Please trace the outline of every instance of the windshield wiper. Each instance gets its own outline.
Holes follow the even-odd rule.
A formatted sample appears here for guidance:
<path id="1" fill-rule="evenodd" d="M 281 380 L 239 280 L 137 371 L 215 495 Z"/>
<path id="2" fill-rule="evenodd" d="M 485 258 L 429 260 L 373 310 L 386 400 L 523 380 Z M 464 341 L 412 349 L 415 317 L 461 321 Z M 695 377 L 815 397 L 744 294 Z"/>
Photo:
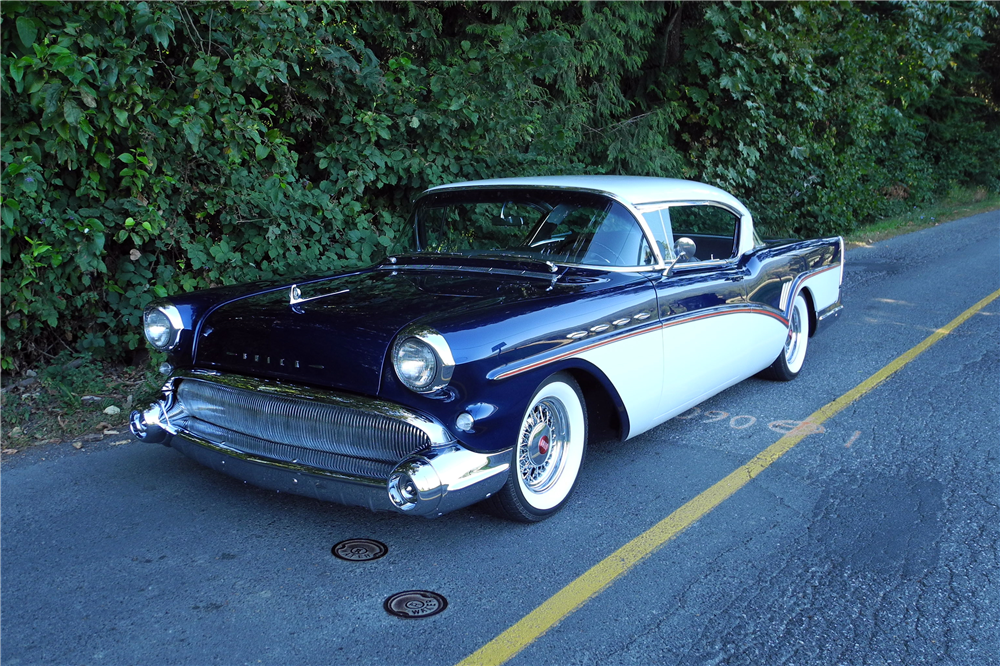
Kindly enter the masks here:
<path id="1" fill-rule="evenodd" d="M 479 254 L 475 256 L 484 258 L 505 260 L 518 259 L 525 260 L 534 263 L 547 265 L 549 272 L 556 272 L 558 269 L 557 265 L 550 261 L 526 254 L 511 252 L 509 253 L 505 252 L 496 254 L 492 253 Z"/>

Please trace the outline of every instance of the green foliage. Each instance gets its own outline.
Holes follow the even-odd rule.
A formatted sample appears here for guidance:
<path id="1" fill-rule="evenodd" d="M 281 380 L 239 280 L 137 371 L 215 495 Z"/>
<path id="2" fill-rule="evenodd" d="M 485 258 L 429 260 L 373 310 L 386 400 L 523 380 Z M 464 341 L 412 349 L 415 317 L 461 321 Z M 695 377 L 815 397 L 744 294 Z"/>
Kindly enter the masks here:
<path id="1" fill-rule="evenodd" d="M 140 313 L 155 298 L 207 286 L 363 265 L 407 243 L 406 207 L 414 195 L 432 184 L 479 177 L 588 172 L 689 177 L 720 185 L 746 200 L 768 233 L 835 234 L 926 200 L 957 183 L 1000 189 L 1000 117 L 989 67 L 1000 33 L 994 8 L 977 3 L 497 3 L 155 2 L 43 3 L 8 1 L 1 5 L 0 92 L 3 96 L 1 225 L 3 370 L 9 371 L 65 348 L 118 358 L 141 346 Z"/>
<path id="2" fill-rule="evenodd" d="M 64 352 L 55 358 L 52 364 L 42 369 L 39 376 L 41 386 L 54 396 L 55 400 L 63 409 L 79 409 L 82 405 L 81 398 L 86 395 L 99 396 L 107 392 L 109 388 L 103 367 L 89 355 L 83 355 L 73 359 L 68 353 Z"/>

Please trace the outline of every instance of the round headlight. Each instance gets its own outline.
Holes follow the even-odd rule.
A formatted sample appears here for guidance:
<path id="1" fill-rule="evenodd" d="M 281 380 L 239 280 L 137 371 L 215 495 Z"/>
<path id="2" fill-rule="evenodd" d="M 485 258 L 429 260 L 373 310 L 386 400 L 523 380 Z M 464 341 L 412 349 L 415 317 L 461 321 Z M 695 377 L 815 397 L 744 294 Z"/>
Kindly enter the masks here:
<path id="1" fill-rule="evenodd" d="M 165 351 L 176 345 L 183 325 L 179 314 L 175 307 L 167 304 L 167 306 L 151 307 L 144 312 L 144 332 L 147 339 L 153 347 L 160 351 Z"/>
<path id="2" fill-rule="evenodd" d="M 452 378 L 455 366 L 455 361 L 447 341 L 438 331 L 426 325 L 409 325 L 398 335 L 391 351 L 391 358 L 397 376 L 406 387 L 415 392 L 426 394 L 433 393 L 447 387 Z"/>
<path id="3" fill-rule="evenodd" d="M 408 338 L 396 347 L 394 353 L 394 367 L 399 378 L 408 388 L 419 392 L 428 389 L 434 381 L 437 371 L 437 358 L 432 348 L 426 343 L 416 338 Z"/>

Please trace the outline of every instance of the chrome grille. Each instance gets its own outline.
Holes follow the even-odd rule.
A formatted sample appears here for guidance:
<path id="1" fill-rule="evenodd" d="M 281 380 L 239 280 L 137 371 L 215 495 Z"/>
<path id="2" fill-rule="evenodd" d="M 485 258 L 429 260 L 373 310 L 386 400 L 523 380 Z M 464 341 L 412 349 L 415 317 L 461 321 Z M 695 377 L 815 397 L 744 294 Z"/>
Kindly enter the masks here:
<path id="1" fill-rule="evenodd" d="M 336 472 L 348 475 L 376 479 L 387 479 L 395 467 L 394 463 L 369 460 L 274 442 L 264 440 L 248 435 L 231 431 L 198 419 L 191 419 L 186 423 L 188 432 L 196 436 L 249 455 Z"/>
<path id="2" fill-rule="evenodd" d="M 410 423 L 344 405 L 338 405 L 299 398 L 280 396 L 198 380 L 185 379 L 178 384 L 177 396 L 189 416 L 229 431 L 267 442 L 343 456 L 395 464 L 410 455 L 429 448 L 431 443 L 427 434 Z"/>

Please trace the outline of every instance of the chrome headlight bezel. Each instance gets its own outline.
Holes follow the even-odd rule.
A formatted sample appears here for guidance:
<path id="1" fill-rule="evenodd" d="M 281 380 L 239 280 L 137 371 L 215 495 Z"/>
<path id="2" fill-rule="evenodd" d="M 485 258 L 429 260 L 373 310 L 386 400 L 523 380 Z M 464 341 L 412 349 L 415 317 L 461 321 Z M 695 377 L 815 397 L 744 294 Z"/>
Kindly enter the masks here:
<path id="1" fill-rule="evenodd" d="M 159 351 L 164 352 L 175 348 L 179 342 L 181 332 L 184 328 L 183 320 L 178 309 L 170 303 L 160 303 L 148 306 L 144 311 L 143 320 L 143 328 L 145 337 L 149 344 Z M 151 334 L 151 330 L 155 323 L 150 319 L 164 317 L 167 325 L 165 335 L 160 336 Z"/>
<path id="2" fill-rule="evenodd" d="M 450 348 L 442 335 L 430 327 L 416 326 L 411 326 L 401 332 L 397 337 L 391 352 L 393 368 L 397 377 L 404 386 L 417 393 L 428 394 L 441 390 L 449 384 L 453 374 L 455 363 Z M 404 351 L 408 344 L 414 344 L 422 346 L 434 356 L 434 367 L 426 383 L 415 383 L 408 378 L 401 368 L 401 362 L 400 353 Z"/>

